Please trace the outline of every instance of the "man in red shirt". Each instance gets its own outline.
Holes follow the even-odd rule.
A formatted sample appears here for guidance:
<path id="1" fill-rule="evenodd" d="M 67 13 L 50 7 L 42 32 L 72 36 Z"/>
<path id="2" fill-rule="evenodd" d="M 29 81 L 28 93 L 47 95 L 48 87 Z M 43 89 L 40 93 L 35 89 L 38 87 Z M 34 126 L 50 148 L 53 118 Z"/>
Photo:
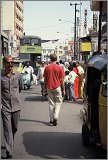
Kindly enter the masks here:
<path id="1" fill-rule="evenodd" d="M 64 76 L 64 71 L 62 67 L 57 64 L 56 63 L 57 59 L 57 55 L 55 54 L 51 54 L 50 57 L 51 63 L 45 68 L 43 76 L 44 76 L 44 90 L 48 89 L 47 90 L 48 94 L 49 107 L 50 123 L 54 125 L 55 127 L 57 124 L 57 122 L 61 106 L 61 105 L 63 101 L 62 94 L 64 97 L 65 93 Z"/>

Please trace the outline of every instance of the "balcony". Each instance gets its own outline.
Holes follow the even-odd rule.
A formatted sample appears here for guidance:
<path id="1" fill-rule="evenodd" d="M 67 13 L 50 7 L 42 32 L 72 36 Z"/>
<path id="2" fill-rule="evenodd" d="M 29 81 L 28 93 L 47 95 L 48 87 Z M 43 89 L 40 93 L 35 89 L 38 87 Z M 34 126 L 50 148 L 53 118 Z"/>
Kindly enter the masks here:
<path id="1" fill-rule="evenodd" d="M 21 9 L 23 10 L 23 3 L 19 1 L 16 1 L 16 3 L 20 8 Z"/>
<path id="2" fill-rule="evenodd" d="M 22 32 L 17 29 L 16 30 L 16 35 L 20 37 L 20 39 L 23 35 L 23 32 Z"/>
<path id="3" fill-rule="evenodd" d="M 16 18 L 16 23 L 22 30 L 23 28 L 23 23 L 21 21 Z"/>
<path id="4" fill-rule="evenodd" d="M 23 21 L 23 14 L 16 6 L 16 12 L 20 17 Z"/>

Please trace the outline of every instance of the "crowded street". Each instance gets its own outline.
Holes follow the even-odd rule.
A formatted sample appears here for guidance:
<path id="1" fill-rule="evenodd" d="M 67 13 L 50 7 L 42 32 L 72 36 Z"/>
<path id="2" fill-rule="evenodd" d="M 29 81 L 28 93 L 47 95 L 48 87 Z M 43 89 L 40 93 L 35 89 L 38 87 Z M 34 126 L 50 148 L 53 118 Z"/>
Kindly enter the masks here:
<path id="1" fill-rule="evenodd" d="M 11 1 L 0 1 L 1 15 L 1 46 L 0 51 L 1 55 L 0 59 L 1 75 L 1 83 L 0 87 L 1 91 L 1 159 L 107 159 L 107 46 L 107 1 L 96 1 L 92 0 L 84 1 L 32 1 L 15 0 Z"/>
<path id="2" fill-rule="evenodd" d="M 88 147 L 84 147 L 82 141 L 81 129 L 82 127 L 82 121 L 80 118 L 80 110 L 82 109 L 83 105 L 83 104 L 82 100 L 77 100 L 77 101 L 73 103 L 69 101 L 67 101 L 63 102 L 57 126 L 53 126 L 49 124 L 49 117 L 48 104 L 47 97 L 44 98 L 44 102 L 42 102 L 41 91 L 40 93 L 41 88 L 39 84 L 33 86 L 28 90 L 22 90 L 21 95 L 21 102 L 22 106 L 21 111 L 20 122 L 19 120 L 18 130 L 15 137 L 14 146 L 13 159 L 102 159 L 106 158 L 106 152 L 101 149 L 97 146 L 92 144 Z M 2 149 L 1 152 L 1 156 L 5 157 L 5 149 Z M 4 147 L 3 134 L 2 136 L 2 148 Z"/>

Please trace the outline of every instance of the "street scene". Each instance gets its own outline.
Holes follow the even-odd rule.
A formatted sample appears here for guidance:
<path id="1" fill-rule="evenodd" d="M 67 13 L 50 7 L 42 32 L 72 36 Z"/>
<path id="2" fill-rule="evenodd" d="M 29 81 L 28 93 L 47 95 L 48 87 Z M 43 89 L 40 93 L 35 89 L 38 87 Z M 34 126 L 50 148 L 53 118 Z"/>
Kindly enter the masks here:
<path id="1" fill-rule="evenodd" d="M 52 1 L 0 1 L 1 15 L 1 90 L 1 159 L 107 159 L 107 1 Z"/>

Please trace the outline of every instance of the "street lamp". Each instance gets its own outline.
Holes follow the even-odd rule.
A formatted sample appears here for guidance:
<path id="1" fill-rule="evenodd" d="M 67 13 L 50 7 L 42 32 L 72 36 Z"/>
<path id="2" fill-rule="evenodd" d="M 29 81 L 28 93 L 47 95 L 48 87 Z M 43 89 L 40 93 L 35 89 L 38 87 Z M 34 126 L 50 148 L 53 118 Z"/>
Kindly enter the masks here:
<path id="1" fill-rule="evenodd" d="M 74 22 L 67 20 L 59 19 L 59 21 L 62 21 L 74 24 L 75 25 Z M 71 29 L 71 30 L 74 29 L 75 26 L 72 26 Z M 71 32 L 72 34 L 72 31 Z"/>
<path id="2" fill-rule="evenodd" d="M 59 21 L 62 21 L 72 23 L 74 24 L 74 22 L 65 20 L 59 19 Z"/>
<path id="3" fill-rule="evenodd" d="M 69 36 L 69 34 L 64 33 L 60 32 L 56 32 L 62 34 Z"/>

